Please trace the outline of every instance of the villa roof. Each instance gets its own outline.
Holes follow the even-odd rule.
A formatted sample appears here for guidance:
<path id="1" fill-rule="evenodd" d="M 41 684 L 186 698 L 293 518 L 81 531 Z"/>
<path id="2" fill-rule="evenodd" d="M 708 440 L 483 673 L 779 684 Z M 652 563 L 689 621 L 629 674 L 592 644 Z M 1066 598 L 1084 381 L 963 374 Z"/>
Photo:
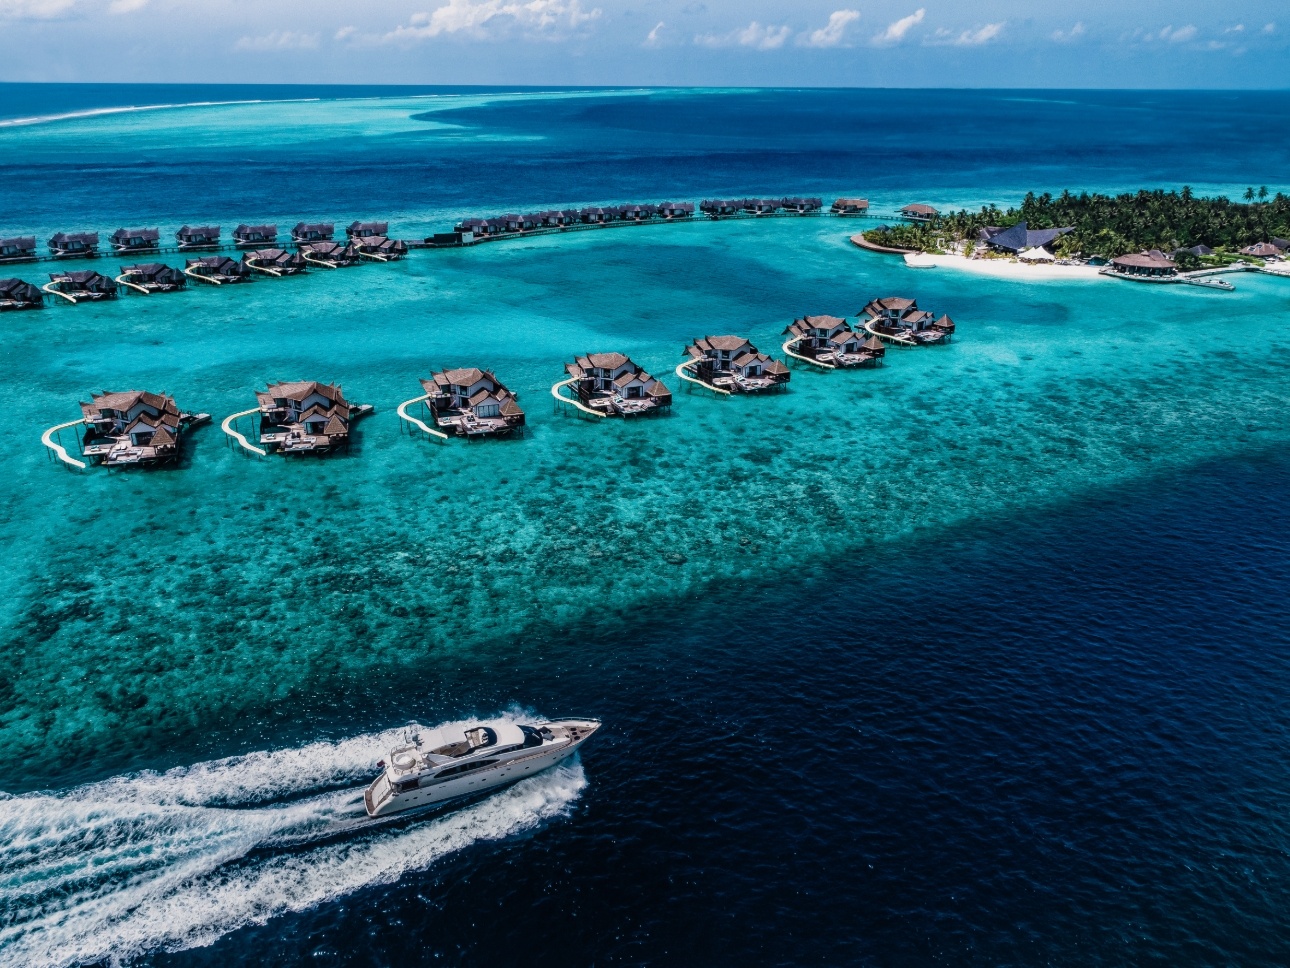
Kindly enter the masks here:
<path id="1" fill-rule="evenodd" d="M 1282 239 L 1283 238 L 1274 237 L 1269 240 L 1271 244 L 1281 250 L 1285 250 L 1290 249 L 1290 240 Z"/>
<path id="2" fill-rule="evenodd" d="M 277 226 L 273 224 L 262 224 L 254 225 L 240 224 L 235 228 L 234 233 L 238 235 L 254 234 L 271 235 L 277 235 Z"/>
<path id="3" fill-rule="evenodd" d="M 220 226 L 194 226 L 184 225 L 176 232 L 177 236 L 187 236 L 218 237 L 220 233 Z"/>
<path id="4" fill-rule="evenodd" d="M 321 383 L 316 381 L 291 381 L 267 385 L 265 391 L 256 394 L 262 398 L 275 399 L 280 398 L 298 401 L 302 401 L 312 394 L 316 393 L 338 405 L 348 406 L 338 385 Z"/>
<path id="5" fill-rule="evenodd" d="M 836 208 L 847 207 L 868 208 L 869 204 L 868 200 L 864 198 L 839 198 L 834 201 L 832 208 Z"/>
<path id="6" fill-rule="evenodd" d="M 503 416 L 518 416 L 523 415 L 523 411 L 511 394 L 507 393 L 500 411 Z"/>
<path id="7" fill-rule="evenodd" d="M 643 382 L 648 379 L 648 374 L 637 374 L 629 371 L 622 374 L 613 381 L 616 386 L 621 388 L 640 378 Z"/>
<path id="8" fill-rule="evenodd" d="M 486 377 L 485 372 L 475 366 L 468 368 L 458 368 L 433 374 L 434 383 L 441 385 L 468 387 Z"/>
<path id="9" fill-rule="evenodd" d="M 766 372 L 774 374 L 780 374 L 789 372 L 788 367 L 782 361 L 771 359 L 767 364 L 765 368 Z"/>
<path id="10" fill-rule="evenodd" d="M 347 428 L 345 424 L 337 414 L 333 413 L 324 428 L 324 433 L 329 436 L 347 434 Z"/>
<path id="11" fill-rule="evenodd" d="M 704 343 L 714 349 L 732 351 L 739 349 L 746 345 L 749 345 L 749 340 L 743 337 L 731 335 L 725 335 L 721 336 L 708 336 L 697 342 Z"/>
<path id="12" fill-rule="evenodd" d="M 615 369 L 620 366 L 631 362 L 627 356 L 617 352 L 589 354 L 578 358 L 579 365 L 606 369 Z"/>
<path id="13" fill-rule="evenodd" d="M 1148 252 L 1121 255 L 1112 260 L 1112 264 L 1130 267 L 1151 268 L 1176 268 L 1176 264 L 1157 250 L 1152 250 Z"/>
<path id="14" fill-rule="evenodd" d="M 137 404 L 142 403 L 163 413 L 178 415 L 178 408 L 171 396 L 144 391 L 131 390 L 116 392 L 106 392 L 99 394 L 92 394 L 92 404 L 81 404 L 83 411 L 89 408 L 94 411 L 111 410 L 127 412 Z"/>
<path id="15" fill-rule="evenodd" d="M 147 241 L 157 241 L 160 237 L 160 233 L 158 229 L 146 228 L 133 229 L 119 228 L 110 236 L 114 240 L 123 240 L 133 238 L 138 238 Z"/>
<path id="16" fill-rule="evenodd" d="M 864 341 L 861 345 L 864 350 L 877 351 L 885 352 L 885 346 L 881 340 L 875 336 L 870 336 L 868 340 Z"/>
<path id="17" fill-rule="evenodd" d="M 334 223 L 307 223 L 301 222 L 296 224 L 292 231 L 297 234 L 304 232 L 319 232 L 325 234 L 332 234 L 334 231 Z"/>
<path id="18" fill-rule="evenodd" d="M 650 396 L 659 397 L 670 396 L 670 392 L 662 382 L 658 380 L 654 380 L 647 391 Z"/>
<path id="19" fill-rule="evenodd" d="M 1049 244 L 1057 238 L 1072 231 L 1073 227 L 1037 229 L 1029 229 L 1025 221 L 1021 221 L 1012 226 L 989 235 L 986 240 L 991 246 L 1015 252 L 1043 247 Z"/>
<path id="20" fill-rule="evenodd" d="M 166 426 L 161 426 L 154 434 L 150 442 L 151 447 L 158 448 L 175 444 L 176 438 Z"/>
<path id="21" fill-rule="evenodd" d="M 17 278 L 0 279 L 0 295 L 7 298 L 28 301 L 38 300 L 42 298 L 41 292 L 37 287 Z"/>
<path id="22" fill-rule="evenodd" d="M 10 246 L 25 249 L 34 249 L 36 245 L 36 236 L 20 236 L 18 237 L 8 237 L 0 238 L 0 246 Z"/>
<path id="23" fill-rule="evenodd" d="M 1173 254 L 1176 255 L 1182 252 L 1187 252 L 1197 256 L 1205 256 L 1213 254 L 1213 249 L 1203 244 L 1198 244 L 1190 247 L 1176 249 Z M 1272 241 L 1275 245 L 1276 240 Z"/>
<path id="24" fill-rule="evenodd" d="M 71 233 L 57 232 L 50 238 L 50 242 L 54 244 L 78 241 L 88 244 L 97 244 L 99 240 L 99 236 L 97 232 L 77 232 Z"/>
<path id="25" fill-rule="evenodd" d="M 831 329 L 841 326 L 846 327 L 847 323 L 846 319 L 829 315 L 820 315 L 816 316 L 805 316 L 802 321 L 812 328 Z"/>
<path id="26" fill-rule="evenodd" d="M 915 203 L 904 206 L 901 210 L 902 213 L 910 213 L 918 215 L 934 215 L 938 214 L 937 210 L 931 206 L 924 203 Z"/>
<path id="27" fill-rule="evenodd" d="M 829 338 L 829 342 L 838 345 L 843 345 L 855 339 L 857 334 L 849 331 L 844 331 L 833 335 Z"/>
<path id="28" fill-rule="evenodd" d="M 1265 257 L 1279 255 L 1281 251 L 1276 246 L 1268 242 L 1261 242 L 1242 248 L 1239 253 L 1259 257 Z"/>
<path id="29" fill-rule="evenodd" d="M 903 313 L 917 308 L 916 299 L 901 297 L 881 297 L 873 300 L 867 305 L 871 306 L 875 306 L 885 310 L 891 310 Z"/>
<path id="30" fill-rule="evenodd" d="M 742 355 L 733 361 L 734 365 L 742 367 L 757 361 L 765 361 L 770 359 L 766 355 L 754 352 L 749 352 Z"/>

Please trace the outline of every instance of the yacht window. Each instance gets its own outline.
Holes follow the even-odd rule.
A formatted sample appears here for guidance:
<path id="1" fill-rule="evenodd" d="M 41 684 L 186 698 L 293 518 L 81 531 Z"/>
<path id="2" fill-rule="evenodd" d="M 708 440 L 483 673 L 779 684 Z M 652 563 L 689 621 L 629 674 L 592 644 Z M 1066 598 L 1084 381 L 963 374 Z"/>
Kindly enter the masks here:
<path id="1" fill-rule="evenodd" d="M 498 761 L 495 758 L 474 763 L 464 764 L 450 767 L 442 771 L 435 775 L 435 779 L 442 779 L 473 771 L 493 765 Z"/>

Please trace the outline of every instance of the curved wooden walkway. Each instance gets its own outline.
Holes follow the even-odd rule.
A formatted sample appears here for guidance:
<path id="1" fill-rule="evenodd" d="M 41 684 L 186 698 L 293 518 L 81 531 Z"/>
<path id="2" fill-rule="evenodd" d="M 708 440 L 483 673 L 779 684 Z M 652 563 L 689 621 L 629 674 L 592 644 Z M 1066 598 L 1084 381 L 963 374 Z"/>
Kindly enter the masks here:
<path id="1" fill-rule="evenodd" d="M 144 287 L 131 282 L 126 277 L 126 273 L 115 277 L 115 280 L 118 284 L 126 286 L 136 290 L 145 295 L 152 295 L 151 291 Z"/>
<path id="2" fill-rule="evenodd" d="M 872 327 L 875 320 L 871 319 L 864 322 L 864 328 L 866 332 L 884 342 L 901 347 L 917 347 L 918 343 L 914 340 L 910 338 L 901 338 L 875 331 Z"/>
<path id="3" fill-rule="evenodd" d="M 82 418 L 53 426 L 42 434 L 42 444 L 48 448 L 65 464 L 80 469 L 85 469 L 88 465 L 84 462 L 71 456 L 62 445 L 52 438 L 61 430 L 80 425 L 84 423 L 84 419 Z"/>
<path id="4" fill-rule="evenodd" d="M 232 425 L 235 420 L 259 412 L 259 407 L 233 414 L 225 418 L 221 424 L 222 431 L 239 444 L 243 449 L 260 456 L 267 456 L 267 451 L 250 443 L 243 435 L 234 429 Z"/>
<path id="5" fill-rule="evenodd" d="M 51 287 L 56 285 L 53 281 L 41 287 L 44 292 L 54 295 L 67 300 L 73 304 L 77 303 L 76 299 L 69 295 Z"/>
<path id="6" fill-rule="evenodd" d="M 182 270 L 189 277 L 201 282 L 217 286 L 222 285 L 222 281 L 201 274 L 194 271 L 192 267 L 187 267 Z"/>
<path id="7" fill-rule="evenodd" d="M 551 391 L 552 396 L 560 403 L 570 404 L 583 412 L 598 418 L 603 418 L 609 415 L 601 413 L 585 406 L 578 401 L 564 395 L 559 392 L 561 388 L 572 384 L 577 381 L 572 378 L 561 382 L 552 386 Z"/>
<path id="8" fill-rule="evenodd" d="M 418 418 L 411 415 L 404 409 L 409 405 L 421 402 L 429 398 L 430 393 L 402 402 L 396 409 L 398 416 L 402 419 L 418 427 L 433 437 L 448 440 L 448 435 L 431 427 Z"/>
<path id="9" fill-rule="evenodd" d="M 730 396 L 732 392 L 708 384 L 700 380 L 688 375 L 684 372 L 685 368 L 698 364 L 700 359 L 692 359 L 679 364 L 675 369 L 676 375 L 681 379 L 700 386 L 703 388 L 722 395 Z"/>
<path id="10" fill-rule="evenodd" d="M 790 347 L 800 341 L 800 337 L 788 339 L 782 346 L 782 350 L 791 357 L 821 368 L 828 369 L 834 369 L 838 368 L 836 364 L 830 363 L 805 356 L 795 352 Z"/>

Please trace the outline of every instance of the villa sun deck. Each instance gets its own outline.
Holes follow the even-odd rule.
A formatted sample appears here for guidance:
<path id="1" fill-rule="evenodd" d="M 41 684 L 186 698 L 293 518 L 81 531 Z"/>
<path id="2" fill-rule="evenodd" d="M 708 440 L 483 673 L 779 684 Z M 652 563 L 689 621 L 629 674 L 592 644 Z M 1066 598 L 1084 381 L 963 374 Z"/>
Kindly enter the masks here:
<path id="1" fill-rule="evenodd" d="M 685 377 L 684 370 L 690 370 L 699 381 L 711 387 L 725 392 L 762 393 L 786 388 L 792 374 L 784 363 L 758 351 L 750 341 L 741 336 L 725 335 L 699 337 L 683 349 L 689 360 L 678 368 L 678 375 Z"/>

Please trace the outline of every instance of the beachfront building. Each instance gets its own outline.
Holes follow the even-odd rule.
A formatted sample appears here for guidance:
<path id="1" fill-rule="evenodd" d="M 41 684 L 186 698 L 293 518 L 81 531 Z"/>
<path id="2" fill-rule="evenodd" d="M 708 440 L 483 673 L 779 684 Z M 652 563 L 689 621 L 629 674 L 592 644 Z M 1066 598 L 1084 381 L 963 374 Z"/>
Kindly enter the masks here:
<path id="1" fill-rule="evenodd" d="M 672 405 L 672 395 L 665 385 L 623 354 L 612 352 L 590 354 L 577 357 L 575 361 L 565 365 L 572 387 L 582 405 L 607 415 L 630 416 L 659 411 Z"/>
<path id="2" fill-rule="evenodd" d="M 277 225 L 268 224 L 254 225 L 240 224 L 233 230 L 233 238 L 236 248 L 260 248 L 272 246 L 277 240 Z"/>
<path id="3" fill-rule="evenodd" d="M 869 200 L 862 198 L 838 198 L 832 203 L 831 210 L 835 214 L 846 216 L 855 216 L 868 214 Z"/>
<path id="4" fill-rule="evenodd" d="M 309 223 L 299 222 L 291 230 L 291 241 L 298 246 L 305 244 L 332 241 L 334 234 L 334 223 Z"/>
<path id="5" fill-rule="evenodd" d="M 133 229 L 119 228 L 109 237 L 109 241 L 114 251 L 118 253 L 134 253 L 154 251 L 159 247 L 160 231 L 154 228 L 139 228 Z"/>
<path id="6" fill-rule="evenodd" d="M 37 259 L 36 236 L 0 238 L 0 262 L 20 262 L 33 261 Z"/>
<path id="7" fill-rule="evenodd" d="M 1213 255 L 1214 251 L 1211 247 L 1203 244 L 1198 244 L 1193 246 L 1174 250 L 1173 255 L 1176 256 L 1183 253 L 1187 253 L 1199 257 Z"/>
<path id="8" fill-rule="evenodd" d="M 471 439 L 507 435 L 525 426 L 525 416 L 517 401 L 516 395 L 507 389 L 492 371 L 475 368 L 460 368 L 433 373 L 430 379 L 420 381 L 428 396 L 426 402 L 437 426 L 447 432 Z"/>
<path id="9" fill-rule="evenodd" d="M 164 394 L 134 390 L 122 392 L 108 392 L 92 395 L 91 401 L 80 405 L 86 427 L 82 448 L 85 455 L 106 467 L 151 466 L 172 462 L 178 458 L 181 433 L 191 423 L 206 416 L 181 413 L 171 396 Z"/>
<path id="10" fill-rule="evenodd" d="M 38 287 L 16 278 L 0 279 L 0 311 L 5 311 L 40 308 L 44 305 L 42 292 Z"/>
<path id="11" fill-rule="evenodd" d="M 201 281 L 217 285 L 235 283 L 250 282 L 252 278 L 251 270 L 245 264 L 227 256 L 216 255 L 186 260 L 185 275 L 197 278 Z"/>
<path id="12" fill-rule="evenodd" d="M 218 248 L 220 244 L 221 226 L 195 226 L 183 225 L 176 233 L 176 241 L 179 249 L 183 251 L 205 250 Z"/>
<path id="13" fill-rule="evenodd" d="M 47 243 L 53 258 L 92 258 L 98 256 L 99 235 L 95 232 L 69 233 L 59 232 L 52 236 Z"/>
<path id="14" fill-rule="evenodd" d="M 930 345 L 949 341 L 955 331 L 955 324 L 946 314 L 938 318 L 931 313 L 920 309 L 915 299 L 903 297 L 882 297 L 870 301 L 862 310 L 860 315 L 865 317 L 864 328 L 869 334 L 887 342 L 905 346 Z"/>
<path id="15" fill-rule="evenodd" d="M 867 344 L 864 334 L 855 332 L 846 319 L 827 315 L 815 315 L 795 320 L 784 332 L 789 338 L 784 347 L 793 353 L 826 366 L 840 368 L 869 367 L 880 365 L 886 350 L 880 344 L 876 347 Z"/>
<path id="16" fill-rule="evenodd" d="M 930 221 L 938 216 L 938 211 L 931 206 L 923 203 L 908 204 L 900 210 L 900 214 L 907 219 L 918 221 Z"/>
<path id="17" fill-rule="evenodd" d="M 1023 253 L 1031 253 L 1030 261 L 1047 261 L 1035 256 L 1033 250 L 1038 249 L 1048 251 L 1051 255 L 1051 246 L 1060 237 L 1073 231 L 1073 227 L 1034 229 L 1029 228 L 1027 222 L 1023 221 L 1007 228 L 993 227 L 984 227 L 978 234 L 978 240 L 992 250 L 1017 256 Z"/>
<path id="18" fill-rule="evenodd" d="M 150 294 L 183 290 L 187 287 L 188 278 L 182 270 L 160 263 L 144 263 L 128 266 L 121 266 L 121 274 L 116 280 L 130 288 Z"/>
<path id="19" fill-rule="evenodd" d="M 50 273 L 50 283 L 44 287 L 46 291 L 74 304 L 82 302 L 94 302 L 116 298 L 118 293 L 118 283 L 113 279 L 92 270 Z"/>
<path id="20" fill-rule="evenodd" d="M 346 227 L 347 238 L 354 239 L 369 237 L 388 237 L 388 231 L 389 223 L 376 221 L 370 222 L 361 222 L 356 220 Z"/>
<path id="21" fill-rule="evenodd" d="M 744 337 L 729 335 L 697 337 L 683 352 L 693 361 L 692 369 L 695 375 L 701 381 L 719 389 L 755 393 L 785 388 L 790 378 L 790 371 L 784 363 L 758 351 L 756 347 Z"/>
<path id="22" fill-rule="evenodd" d="M 286 454 L 325 453 L 348 445 L 350 423 L 358 408 L 352 407 L 344 397 L 339 386 L 312 381 L 296 381 L 272 384 L 256 394 L 260 412 L 260 443 L 271 450 Z"/>
<path id="23" fill-rule="evenodd" d="M 307 269 L 307 262 L 299 252 L 291 252 L 277 248 L 266 248 L 246 252 L 243 256 L 243 263 L 250 269 L 277 277 L 301 274 Z"/>
<path id="24" fill-rule="evenodd" d="M 1109 267 L 1111 273 L 1130 278 L 1151 279 L 1164 279 L 1176 276 L 1178 271 L 1176 263 L 1158 250 L 1155 249 L 1139 253 L 1122 255 L 1111 260 Z"/>
<path id="25" fill-rule="evenodd" d="M 1282 253 L 1278 247 L 1270 242 L 1260 242 L 1241 248 L 1238 252 L 1243 255 L 1267 259 L 1277 259 L 1281 257 Z"/>

